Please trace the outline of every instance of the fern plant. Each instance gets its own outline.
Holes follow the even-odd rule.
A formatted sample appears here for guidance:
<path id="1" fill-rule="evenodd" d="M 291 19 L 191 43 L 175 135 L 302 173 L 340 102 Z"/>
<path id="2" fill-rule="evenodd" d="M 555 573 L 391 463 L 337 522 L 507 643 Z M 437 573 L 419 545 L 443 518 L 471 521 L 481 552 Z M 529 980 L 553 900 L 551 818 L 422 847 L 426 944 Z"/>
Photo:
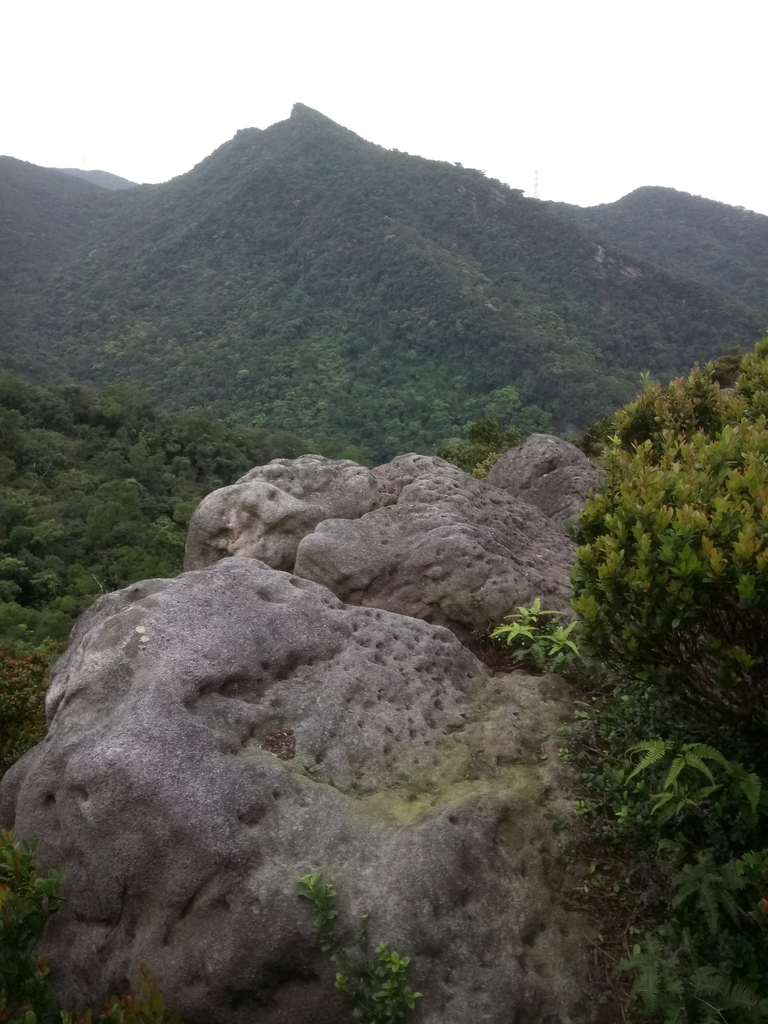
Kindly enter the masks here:
<path id="1" fill-rule="evenodd" d="M 654 768 L 657 775 L 663 769 L 664 776 L 661 787 L 653 796 L 653 812 L 661 812 L 661 820 L 666 822 L 688 807 L 699 808 L 727 785 L 729 797 L 748 817 L 752 825 L 766 808 L 761 779 L 756 773 L 748 771 L 740 763 L 729 760 L 713 746 L 700 743 L 683 744 L 678 747 L 667 741 L 655 740 L 636 744 L 629 748 L 628 754 L 640 753 L 644 755 L 629 776 L 629 780 L 641 772 Z M 716 781 L 715 772 L 723 781 Z"/>
<path id="2" fill-rule="evenodd" d="M 630 956 L 621 961 L 619 970 L 633 973 L 632 995 L 640 1002 L 647 1017 L 664 1024 L 764 1024 L 768 1019 L 768 999 L 763 998 L 745 983 L 732 980 L 724 970 L 705 964 L 697 963 L 697 957 L 687 943 L 687 936 L 680 939 L 673 933 L 662 936 L 652 933 L 640 944 L 635 945 Z"/>
<path id="3" fill-rule="evenodd" d="M 521 660 L 537 669 L 551 668 L 557 670 L 579 658 L 579 648 L 571 636 L 576 623 L 572 622 L 565 625 L 561 622 L 547 621 L 561 617 L 561 613 L 553 610 L 542 609 L 538 596 L 530 606 L 518 606 L 515 613 L 507 618 L 505 624 L 500 625 L 491 632 L 491 637 L 503 642 L 520 656 Z"/>

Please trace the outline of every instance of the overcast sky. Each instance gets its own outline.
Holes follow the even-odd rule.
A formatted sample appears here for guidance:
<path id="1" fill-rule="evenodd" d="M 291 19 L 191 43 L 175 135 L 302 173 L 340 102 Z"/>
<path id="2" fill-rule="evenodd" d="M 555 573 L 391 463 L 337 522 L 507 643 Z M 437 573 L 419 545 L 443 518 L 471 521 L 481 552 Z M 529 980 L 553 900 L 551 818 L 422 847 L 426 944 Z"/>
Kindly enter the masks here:
<path id="1" fill-rule="evenodd" d="M 289 116 L 293 102 L 303 102 L 372 141 L 388 147 L 476 167 L 532 195 L 537 168 L 540 197 L 587 205 L 614 201 L 640 185 L 666 185 L 768 214 L 768 143 L 766 135 L 768 4 L 765 0 L 641 0 L 510 0 L 506 2 L 431 0 L 308 0 L 231 2 L 68 0 L 4 0 L 0 12 L 3 53 L 0 63 L 0 152 L 46 166 L 82 166 L 107 170 L 140 182 L 159 182 L 186 171 L 243 126 L 265 127 Z"/>

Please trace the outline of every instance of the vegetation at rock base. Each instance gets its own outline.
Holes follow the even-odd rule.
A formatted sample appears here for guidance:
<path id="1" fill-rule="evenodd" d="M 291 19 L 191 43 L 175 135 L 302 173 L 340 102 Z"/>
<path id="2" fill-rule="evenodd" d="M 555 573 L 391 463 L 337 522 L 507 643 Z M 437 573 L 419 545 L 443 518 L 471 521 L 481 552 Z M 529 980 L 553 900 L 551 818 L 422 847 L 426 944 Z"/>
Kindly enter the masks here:
<path id="1" fill-rule="evenodd" d="M 713 365 L 665 388 L 647 382 L 640 398 L 614 417 L 604 456 L 608 476 L 602 491 L 587 503 L 579 523 L 580 552 L 574 574 L 579 649 L 593 656 L 580 680 L 592 678 L 561 752 L 578 774 L 577 826 L 564 842 L 570 858 L 588 858 L 587 901 L 598 912 L 605 959 L 628 980 L 627 1020 L 684 1024 L 746 1024 L 768 1020 L 768 760 L 764 750 L 768 567 L 762 554 L 768 528 L 766 405 L 768 401 L 768 336 L 743 360 L 734 391 L 721 390 Z"/>
<path id="2" fill-rule="evenodd" d="M 5 241 L 0 277 L 0 331 L 6 368 L 48 380 L 75 379 L 98 385 L 135 380 L 164 402 L 210 409 L 246 424 L 299 433 L 316 449 L 328 443 L 358 445 L 370 462 L 382 462 L 403 451 L 428 449 L 446 437 L 461 437 L 465 423 L 483 418 L 492 392 L 516 388 L 523 410 L 550 415 L 557 429 L 578 429 L 631 399 L 641 369 L 665 381 L 731 346 L 751 347 L 765 324 L 763 309 L 618 249 L 564 214 L 476 171 L 381 149 L 299 103 L 290 118 L 265 130 L 244 129 L 190 172 L 164 184 L 109 192 L 65 174 L 0 159 L 0 233 Z"/>
<path id="3" fill-rule="evenodd" d="M 578 646 L 571 637 L 575 623 L 564 624 L 558 620 L 563 618 L 561 612 L 541 609 L 541 600 L 537 597 L 530 607 L 520 605 L 514 613 L 506 618 L 505 623 L 495 628 L 491 633 L 491 638 L 501 642 L 518 656 L 522 663 L 540 671 L 567 672 L 579 657 Z"/>
<path id="4" fill-rule="evenodd" d="M 588 864 L 585 881 L 574 897 L 595 916 L 604 958 L 604 982 L 619 988 L 628 1021 L 746 1024 L 768 1020 L 768 972 L 765 968 L 768 936 L 768 830 L 766 788 L 768 764 L 760 745 L 750 745 L 733 730 L 692 714 L 688 701 L 659 693 L 645 681 L 603 674 L 598 685 L 599 666 L 592 665 L 592 683 L 576 710 L 573 726 L 565 733 L 562 756 L 573 767 L 577 778 L 576 824 L 564 837 L 566 857 Z"/>
<path id="5" fill-rule="evenodd" d="M 322 951 L 346 973 L 336 973 L 335 984 L 353 1006 L 353 1017 L 365 1024 L 389 1024 L 404 1019 L 407 1010 L 413 1010 L 421 994 L 413 991 L 407 983 L 407 972 L 411 957 L 402 957 L 383 942 L 376 948 L 375 957 L 370 950 L 370 939 L 367 914 L 363 916 L 352 943 L 346 943 L 337 935 L 336 922 L 336 891 L 331 883 L 323 883 L 320 873 L 309 873 L 298 880 L 299 895 L 312 903 L 313 928 Z"/>
<path id="6" fill-rule="evenodd" d="M 95 1014 L 90 1010 L 77 1014 L 56 1010 L 48 979 L 50 966 L 43 960 L 34 956 L 32 951 L 51 915 L 55 913 L 61 901 L 59 893 L 61 877 L 54 869 L 45 876 L 38 876 L 34 868 L 32 852 L 24 843 L 15 842 L 11 833 L 3 830 L 0 834 L 0 1021 L 4 1024 L 52 1024 L 56 1021 L 66 1024 L 90 1024 L 94 1021 L 118 1024 L 180 1024 L 180 1018 L 166 1010 L 162 997 L 152 981 L 146 964 L 140 967 L 142 996 L 135 998 L 130 995 L 113 996 L 100 1013 Z"/>

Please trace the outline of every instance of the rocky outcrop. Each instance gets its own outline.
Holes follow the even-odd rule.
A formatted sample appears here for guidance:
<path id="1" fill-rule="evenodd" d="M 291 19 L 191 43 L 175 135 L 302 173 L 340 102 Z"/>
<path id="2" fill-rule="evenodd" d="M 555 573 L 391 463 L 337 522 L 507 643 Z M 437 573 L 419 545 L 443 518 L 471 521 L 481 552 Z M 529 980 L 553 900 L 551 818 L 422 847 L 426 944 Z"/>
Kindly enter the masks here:
<path id="1" fill-rule="evenodd" d="M 553 435 L 535 433 L 519 446 L 505 453 L 491 469 L 487 478 L 487 483 L 538 507 L 547 517 L 562 525 L 577 518 L 589 491 L 598 488 L 603 472 L 575 446 Z"/>
<path id="2" fill-rule="evenodd" d="M 582 1001 L 586 957 L 581 922 L 561 906 L 559 859 L 548 818 L 558 806 L 559 771 L 551 735 L 565 714 L 561 680 L 517 675 L 492 678 L 447 630 L 385 611 L 344 605 L 324 587 L 237 556 L 172 580 L 147 581 L 101 598 L 78 622 L 68 652 L 54 668 L 48 700 L 49 736 L 9 771 L 0 785 L 0 825 L 39 842 L 38 865 L 64 867 L 64 903 L 50 923 L 40 953 L 51 959 L 54 989 L 62 1005 L 79 1009 L 124 988 L 141 960 L 148 963 L 170 1006 L 192 1024 L 335 1024 L 348 1013 L 333 987 L 334 966 L 316 949 L 307 907 L 296 899 L 296 877 L 316 868 L 338 885 L 342 927 L 351 931 L 360 913 L 369 912 L 373 937 L 413 956 L 413 982 L 424 995 L 418 1014 L 424 1024 L 592 1021 Z"/>
<path id="3" fill-rule="evenodd" d="M 370 471 L 349 460 L 332 460 L 316 455 L 306 455 L 293 460 L 277 458 L 265 466 L 253 468 L 233 485 L 213 491 L 199 505 L 190 522 L 185 557 L 185 568 L 202 568 L 230 555 L 257 558 L 276 569 L 292 570 L 299 541 L 314 529 L 318 522 L 331 517 L 354 518 L 395 500 L 381 489 Z"/>
<path id="4" fill-rule="evenodd" d="M 486 487 L 470 498 L 462 494 L 432 501 L 418 501 L 419 494 L 428 488 L 425 480 L 405 488 L 397 504 L 352 520 L 327 519 L 300 543 L 294 571 L 301 576 L 322 583 L 345 601 L 395 611 L 449 627 L 460 636 L 476 629 L 484 629 L 539 596 L 547 607 L 564 609 L 571 595 L 568 572 L 573 556 L 572 546 L 555 526 L 536 509 L 497 490 Z"/>
<path id="5" fill-rule="evenodd" d="M 251 556 L 325 585 L 344 601 L 385 609 L 451 627 L 459 636 L 497 623 L 518 606 L 539 597 L 550 607 L 564 609 L 570 597 L 569 573 L 574 548 L 553 523 L 535 507 L 478 480 L 442 459 L 409 453 L 369 472 L 353 463 L 319 459 L 279 460 L 253 471 L 234 486 L 216 491 L 202 502 L 191 523 L 186 562 L 189 569 L 204 566 L 228 553 Z"/>

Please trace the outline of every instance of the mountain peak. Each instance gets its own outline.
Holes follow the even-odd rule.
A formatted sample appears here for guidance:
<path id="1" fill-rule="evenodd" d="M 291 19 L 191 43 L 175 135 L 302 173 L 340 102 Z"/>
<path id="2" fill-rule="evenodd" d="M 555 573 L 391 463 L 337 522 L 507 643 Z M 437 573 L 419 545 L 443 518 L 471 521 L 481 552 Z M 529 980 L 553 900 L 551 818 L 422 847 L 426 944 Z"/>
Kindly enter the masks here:
<path id="1" fill-rule="evenodd" d="M 302 103 L 298 102 L 293 105 L 290 116 L 291 118 L 312 117 L 321 118 L 325 120 L 331 120 L 320 112 Z"/>

